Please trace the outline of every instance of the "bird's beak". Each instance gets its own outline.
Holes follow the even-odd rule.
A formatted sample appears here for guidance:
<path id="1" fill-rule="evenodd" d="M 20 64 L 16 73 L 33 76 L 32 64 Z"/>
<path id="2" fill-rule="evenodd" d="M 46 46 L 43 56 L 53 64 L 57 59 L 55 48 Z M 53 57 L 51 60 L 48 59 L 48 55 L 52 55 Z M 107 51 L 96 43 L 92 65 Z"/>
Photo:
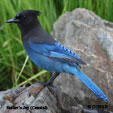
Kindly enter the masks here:
<path id="1" fill-rule="evenodd" d="M 5 22 L 7 23 L 18 23 L 19 21 L 19 19 L 18 19 L 12 18 L 14 19 L 10 19 Z"/>

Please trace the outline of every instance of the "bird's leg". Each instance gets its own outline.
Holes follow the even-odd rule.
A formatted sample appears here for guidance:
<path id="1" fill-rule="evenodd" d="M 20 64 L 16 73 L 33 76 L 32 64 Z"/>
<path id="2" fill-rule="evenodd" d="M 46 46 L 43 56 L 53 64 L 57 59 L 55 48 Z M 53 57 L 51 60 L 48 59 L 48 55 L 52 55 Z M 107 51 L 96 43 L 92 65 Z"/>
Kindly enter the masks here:
<path id="1" fill-rule="evenodd" d="M 55 79 L 59 74 L 60 73 L 55 73 L 57 72 L 53 73 L 51 77 L 46 83 L 42 82 L 38 82 L 39 84 L 44 86 L 48 86 L 52 85 L 52 84 Z"/>
<path id="2" fill-rule="evenodd" d="M 55 78 L 60 74 L 56 72 L 54 73 L 53 73 L 50 79 L 45 83 L 44 82 L 44 86 L 48 86 L 52 84 L 55 79 Z"/>

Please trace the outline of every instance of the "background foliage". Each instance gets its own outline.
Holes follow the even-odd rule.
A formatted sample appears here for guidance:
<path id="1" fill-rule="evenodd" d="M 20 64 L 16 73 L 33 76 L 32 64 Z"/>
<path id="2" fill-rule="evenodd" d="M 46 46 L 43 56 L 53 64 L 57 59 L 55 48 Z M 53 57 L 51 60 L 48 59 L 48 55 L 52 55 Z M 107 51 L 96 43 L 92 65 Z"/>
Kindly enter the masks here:
<path id="1" fill-rule="evenodd" d="M 0 0 L 0 90 L 4 90 L 13 87 L 21 86 L 26 84 L 27 83 L 32 84 L 32 83 L 40 80 L 41 81 L 45 81 L 49 79 L 50 75 L 49 73 L 36 67 L 28 58 L 24 50 L 22 45 L 20 32 L 15 24 L 6 24 L 5 21 L 15 16 L 17 12 L 18 12 L 25 9 L 33 9 L 41 11 L 42 13 L 39 19 L 44 29 L 50 33 L 53 24 L 59 16 L 66 12 L 71 11 L 76 8 L 85 8 L 93 11 L 98 15 L 105 19 L 110 20 L 108 21 L 113 21 L 113 0 Z"/>

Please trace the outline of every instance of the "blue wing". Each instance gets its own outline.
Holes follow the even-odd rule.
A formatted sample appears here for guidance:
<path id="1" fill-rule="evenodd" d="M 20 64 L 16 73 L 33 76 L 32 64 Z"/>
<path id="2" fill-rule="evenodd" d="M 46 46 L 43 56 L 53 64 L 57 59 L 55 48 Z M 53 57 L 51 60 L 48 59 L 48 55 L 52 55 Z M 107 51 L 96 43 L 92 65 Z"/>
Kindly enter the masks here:
<path id="1" fill-rule="evenodd" d="M 34 43 L 29 41 L 28 44 L 29 42 L 29 47 L 34 51 L 38 53 L 48 57 L 49 58 L 56 60 L 60 60 L 60 61 L 69 63 L 69 64 L 77 66 L 78 65 L 79 67 L 79 64 L 87 64 L 81 60 L 79 56 L 78 56 L 69 49 L 62 45 L 56 42 L 55 41 L 54 45 L 42 44 L 36 44 Z"/>

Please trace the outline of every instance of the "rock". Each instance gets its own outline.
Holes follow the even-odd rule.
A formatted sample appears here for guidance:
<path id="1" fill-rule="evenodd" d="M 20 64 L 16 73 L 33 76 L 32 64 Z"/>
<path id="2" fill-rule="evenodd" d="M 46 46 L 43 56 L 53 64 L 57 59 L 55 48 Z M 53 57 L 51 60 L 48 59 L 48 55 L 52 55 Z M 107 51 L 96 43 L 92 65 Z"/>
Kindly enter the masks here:
<path id="1" fill-rule="evenodd" d="M 1 98 L 3 102 L 4 103 L 0 103 L 0 113 L 101 113 L 97 110 L 87 109 L 82 106 L 83 105 L 78 104 L 78 103 L 75 99 L 71 98 L 68 94 L 62 92 L 59 88 L 51 86 L 45 87 L 41 86 L 40 84 L 36 83 L 31 86 L 24 88 L 26 87 L 19 88 L 15 88 L 7 90 L 9 91 L 0 92 L 0 96 L 3 95 L 5 96 L 1 97 Z M 109 113 L 111 112 L 109 112 L 102 110 L 102 113 Z M 18 93 L 17 94 L 17 89 L 18 89 Z M 15 93 L 16 95 L 13 94 Z M 11 96 L 8 96 L 9 95 Z"/>
<path id="2" fill-rule="evenodd" d="M 81 104 L 85 106 L 91 105 L 94 104 L 106 104 L 110 107 L 106 108 L 113 111 L 113 23 L 107 21 L 102 19 L 98 16 L 96 15 L 92 12 L 85 9 L 81 9 L 79 8 L 72 11 L 73 12 L 68 12 L 61 16 L 54 24 L 53 28 L 52 35 L 55 39 L 69 48 L 74 52 L 80 56 L 87 64 L 86 66 L 82 66 L 81 72 L 82 71 L 98 85 L 107 96 L 109 98 L 109 102 L 107 103 L 103 102 L 96 97 L 77 77 L 66 74 L 63 73 L 58 76 L 54 82 L 54 85 L 58 87 L 64 92 L 74 99 L 75 99 Z"/>
<path id="3" fill-rule="evenodd" d="M 10 89 L 6 91 L 1 91 L 0 94 L 0 113 L 9 113 L 9 110 L 7 108 L 8 105 L 9 107 L 13 106 L 13 102 L 16 97 L 17 97 L 20 92 L 24 90 L 24 87 L 19 87 L 21 88 L 16 88 Z"/>
<path id="4" fill-rule="evenodd" d="M 2 101 L 0 104 L 0 113 L 77 113 L 75 112 L 79 111 L 79 113 L 83 113 L 83 108 L 81 108 L 77 106 L 77 102 L 67 95 L 68 94 L 62 93 L 62 91 L 57 88 L 49 86 L 50 87 L 44 87 L 38 84 L 35 84 L 31 86 L 30 87 L 22 88 L 15 88 L 7 90 L 9 91 L 0 92 L 0 96 Z M 17 89 L 18 89 L 18 93 L 17 94 Z M 9 99 L 12 98 L 14 99 Z M 11 96 L 8 96 L 9 95 Z"/>

